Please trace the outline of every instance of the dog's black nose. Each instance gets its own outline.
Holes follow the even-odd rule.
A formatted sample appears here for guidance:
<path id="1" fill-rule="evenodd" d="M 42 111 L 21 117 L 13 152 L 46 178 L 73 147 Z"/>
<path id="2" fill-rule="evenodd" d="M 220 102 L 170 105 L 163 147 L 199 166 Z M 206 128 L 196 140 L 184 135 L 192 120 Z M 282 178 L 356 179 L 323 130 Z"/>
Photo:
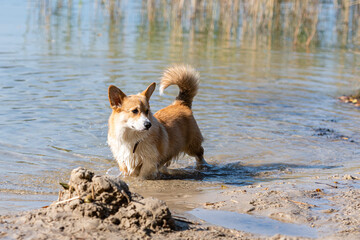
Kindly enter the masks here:
<path id="1" fill-rule="evenodd" d="M 144 125 L 147 130 L 152 126 L 151 122 L 145 122 Z"/>

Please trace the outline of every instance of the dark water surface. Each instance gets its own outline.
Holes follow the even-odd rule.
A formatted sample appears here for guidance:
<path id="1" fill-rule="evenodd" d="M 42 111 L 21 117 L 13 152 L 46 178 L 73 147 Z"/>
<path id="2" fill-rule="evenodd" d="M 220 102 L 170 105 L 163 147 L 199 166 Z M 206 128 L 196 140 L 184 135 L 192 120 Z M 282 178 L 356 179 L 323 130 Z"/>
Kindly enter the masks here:
<path id="1" fill-rule="evenodd" d="M 201 87 L 193 105 L 194 114 L 206 140 L 204 144 L 206 160 L 216 167 L 201 174 L 199 178 L 176 181 L 192 188 L 190 184 L 205 181 L 209 184 L 225 184 L 242 185 L 262 181 L 291 178 L 304 178 L 315 175 L 345 173 L 359 169 L 360 113 L 358 108 L 338 102 L 337 96 L 350 93 L 359 87 L 360 55 L 347 49 L 331 48 L 312 48 L 308 51 L 279 46 L 267 47 L 256 47 L 244 44 L 238 39 L 213 39 L 200 32 L 195 34 L 158 25 L 147 24 L 141 14 L 141 1 L 127 1 L 123 8 L 122 17 L 111 20 L 100 4 L 84 2 L 49 13 L 36 1 L 2 1 L 0 12 L 0 173 L 0 213 L 17 210 L 29 209 L 44 205 L 57 198 L 58 182 L 67 180 L 71 169 L 81 165 L 101 174 L 116 166 L 106 142 L 107 130 L 107 119 L 110 113 L 106 89 L 111 83 L 119 86 L 125 93 L 134 94 L 143 90 L 153 81 L 158 82 L 163 70 L 172 63 L 187 63 L 196 67 L 201 73 Z M 176 93 L 176 88 L 171 88 L 161 97 L 156 91 L 151 100 L 153 112 L 171 103 Z M 183 157 L 173 167 L 192 169 L 195 160 Z M 169 197 L 176 187 L 167 191 Z"/>

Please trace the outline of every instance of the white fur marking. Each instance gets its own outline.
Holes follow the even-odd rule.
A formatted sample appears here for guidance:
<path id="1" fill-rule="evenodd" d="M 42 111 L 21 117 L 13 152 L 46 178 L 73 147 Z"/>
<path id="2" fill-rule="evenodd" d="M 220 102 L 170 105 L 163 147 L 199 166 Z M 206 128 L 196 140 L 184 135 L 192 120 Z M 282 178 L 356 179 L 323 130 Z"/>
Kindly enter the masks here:
<path id="1" fill-rule="evenodd" d="M 133 128 L 133 129 L 138 131 L 142 131 L 146 130 L 145 124 L 146 122 L 150 122 L 146 115 L 142 113 L 139 118 L 135 120 L 136 119 L 130 118 L 127 122 L 128 127 Z"/>
<path id="2" fill-rule="evenodd" d="M 159 94 L 162 95 L 164 94 L 164 89 L 165 91 L 164 85 L 161 85 L 159 89 Z"/>

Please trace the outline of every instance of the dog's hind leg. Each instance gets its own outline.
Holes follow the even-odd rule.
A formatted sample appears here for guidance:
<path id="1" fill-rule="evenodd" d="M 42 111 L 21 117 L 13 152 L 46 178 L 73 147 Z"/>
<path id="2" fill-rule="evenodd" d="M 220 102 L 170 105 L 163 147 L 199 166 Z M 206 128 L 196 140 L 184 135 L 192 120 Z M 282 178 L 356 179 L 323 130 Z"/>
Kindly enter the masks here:
<path id="1" fill-rule="evenodd" d="M 203 169 L 204 167 L 208 167 L 209 165 L 206 161 L 203 156 L 204 154 L 204 150 L 202 146 L 201 145 L 194 148 L 193 146 L 189 148 L 186 152 L 189 155 L 193 157 L 195 157 L 196 161 L 196 168 L 199 169 Z"/>

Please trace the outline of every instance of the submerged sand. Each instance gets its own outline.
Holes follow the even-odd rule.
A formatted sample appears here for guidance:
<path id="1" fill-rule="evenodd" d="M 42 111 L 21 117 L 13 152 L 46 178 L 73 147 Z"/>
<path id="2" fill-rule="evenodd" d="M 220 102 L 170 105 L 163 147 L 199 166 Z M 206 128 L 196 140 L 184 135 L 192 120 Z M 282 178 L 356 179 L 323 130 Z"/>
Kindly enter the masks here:
<path id="1" fill-rule="evenodd" d="M 145 198 L 129 190 L 128 185 L 121 179 L 109 176 L 99 176 L 85 168 L 77 168 L 72 171 L 69 182 L 63 185 L 65 189 L 59 192 L 59 199 L 47 207 L 14 215 L 0 216 L 0 237 L 7 239 L 307 239 L 308 234 L 299 232 L 293 236 L 288 236 L 281 234 L 266 235 L 266 226 L 250 233 L 250 229 L 241 228 L 241 221 L 237 225 L 237 230 L 228 228 L 227 223 L 237 219 L 230 219 L 219 224 L 224 226 L 214 226 L 203 220 L 187 215 L 172 214 L 165 202 L 152 197 Z M 286 182 L 268 183 L 239 187 L 224 187 L 217 197 L 204 202 L 198 202 L 198 207 L 204 209 L 228 211 L 255 216 L 262 216 L 266 219 L 277 220 L 278 223 L 292 223 L 312 229 L 316 232 L 315 238 L 324 239 L 360 239 L 360 192 L 357 186 L 358 177 L 354 175 L 334 176 L 321 179 L 314 179 L 314 185 L 309 186 L 290 181 Z M 218 213 L 210 212 L 211 216 Z"/>

